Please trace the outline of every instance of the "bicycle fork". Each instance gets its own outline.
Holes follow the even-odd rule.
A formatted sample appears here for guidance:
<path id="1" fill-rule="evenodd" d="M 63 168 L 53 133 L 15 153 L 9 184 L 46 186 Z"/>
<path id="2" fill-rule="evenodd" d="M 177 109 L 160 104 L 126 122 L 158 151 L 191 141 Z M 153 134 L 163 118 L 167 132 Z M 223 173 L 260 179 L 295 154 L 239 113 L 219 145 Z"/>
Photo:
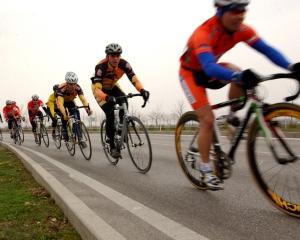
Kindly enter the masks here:
<path id="1" fill-rule="evenodd" d="M 297 160 L 298 158 L 292 151 L 285 140 L 285 136 L 284 134 L 278 126 L 279 123 L 275 121 L 271 121 L 267 122 L 264 117 L 262 107 L 258 107 L 255 109 L 256 113 L 257 119 L 258 124 L 264 135 L 265 140 L 271 151 L 276 160 L 279 164 L 285 164 L 293 162 Z M 282 146 L 285 150 L 288 155 L 287 157 L 280 157 L 275 148 L 273 137 L 273 136 L 280 142 Z"/>

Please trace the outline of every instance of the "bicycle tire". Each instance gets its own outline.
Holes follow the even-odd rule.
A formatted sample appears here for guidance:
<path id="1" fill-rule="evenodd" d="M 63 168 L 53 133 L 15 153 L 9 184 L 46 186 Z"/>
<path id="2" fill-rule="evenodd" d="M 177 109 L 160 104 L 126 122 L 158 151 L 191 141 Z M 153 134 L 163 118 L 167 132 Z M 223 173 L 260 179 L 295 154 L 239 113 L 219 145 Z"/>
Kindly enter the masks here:
<path id="1" fill-rule="evenodd" d="M 15 132 L 14 138 L 15 144 L 21 145 L 22 144 L 22 140 L 19 129 L 18 127 Z"/>
<path id="2" fill-rule="evenodd" d="M 178 161 L 181 168 L 184 174 L 190 182 L 197 188 L 201 190 L 206 190 L 208 189 L 206 185 L 203 181 L 203 177 L 200 171 L 199 166 L 197 169 L 197 164 L 199 164 L 200 160 L 196 155 L 188 154 L 188 150 L 190 146 L 186 147 L 186 142 L 191 143 L 194 138 L 197 145 L 198 137 L 199 121 L 197 116 L 194 111 L 188 111 L 181 116 L 176 126 L 175 133 L 175 145 L 177 156 Z M 193 146 L 198 149 L 198 146 Z"/>
<path id="3" fill-rule="evenodd" d="M 105 127 L 106 123 L 106 119 L 104 119 L 101 124 L 100 129 L 101 142 L 103 149 L 104 152 L 107 159 L 112 165 L 116 165 L 118 163 L 119 159 L 120 158 L 113 158 L 110 154 L 110 147 L 107 135 L 106 134 L 106 129 Z"/>
<path id="4" fill-rule="evenodd" d="M 82 135 L 80 140 L 78 143 L 79 145 L 79 147 L 83 155 L 86 160 L 90 160 L 92 156 L 92 149 L 90 137 L 87 129 L 84 123 L 80 121 L 79 123 L 78 121 L 79 131 L 81 131 L 81 135 Z M 80 141 L 83 141 L 86 145 L 84 148 Z"/>
<path id="5" fill-rule="evenodd" d="M 140 173 L 146 173 L 150 170 L 152 163 L 152 148 L 149 136 L 146 128 L 140 119 L 136 117 L 132 116 L 131 116 L 127 122 L 126 120 L 126 143 L 129 155 L 131 160 Z M 146 151 L 143 150 L 142 146 L 148 146 L 146 147 Z"/>
<path id="6" fill-rule="evenodd" d="M 24 141 L 24 132 L 22 127 L 20 127 L 20 131 L 19 129 L 20 133 L 21 138 L 23 144 Z"/>
<path id="7" fill-rule="evenodd" d="M 0 141 L 4 141 L 3 140 L 2 130 L 0 128 Z"/>
<path id="8" fill-rule="evenodd" d="M 46 127 L 43 125 L 41 125 L 40 131 L 41 137 L 46 147 L 49 147 L 49 138 Z"/>
<path id="9" fill-rule="evenodd" d="M 53 140 L 57 149 L 60 149 L 61 148 L 62 132 L 62 127 L 59 125 L 57 125 L 55 129 L 55 134 Z"/>
<path id="10" fill-rule="evenodd" d="M 299 174 L 300 168 L 300 159 L 299 159 L 292 163 L 279 164 L 272 153 L 267 151 L 271 148 L 262 148 L 265 141 L 261 141 L 262 134 L 260 131 L 261 129 L 257 121 L 254 121 L 249 130 L 247 142 L 248 161 L 250 166 L 251 171 L 259 187 L 270 202 L 283 212 L 294 217 L 300 217 L 300 198 L 299 193 L 300 187 L 300 178 Z M 280 155 L 281 157 L 286 155 L 287 151 L 282 148 L 283 144 L 277 140 L 279 135 L 282 137 L 289 147 L 294 146 L 291 150 L 300 158 L 300 148 L 295 145 L 296 139 L 295 137 L 288 136 L 288 131 L 292 129 L 296 130 L 300 129 L 299 125 L 300 121 L 300 106 L 288 103 L 280 103 L 269 105 L 264 112 L 264 117 L 272 134 L 273 143 L 276 150 Z M 263 154 L 263 158 L 259 156 Z"/>
<path id="11" fill-rule="evenodd" d="M 36 131 L 37 140 L 36 144 L 37 142 L 37 145 L 41 146 L 42 138 L 41 131 L 40 129 L 37 133 Z"/>
<path id="12" fill-rule="evenodd" d="M 65 141 L 65 144 L 68 151 L 71 156 L 74 156 L 75 154 L 75 145 L 74 140 L 76 139 L 73 139 L 72 132 L 72 131 L 68 125 L 67 129 L 68 137 L 69 137 L 69 141 Z"/>

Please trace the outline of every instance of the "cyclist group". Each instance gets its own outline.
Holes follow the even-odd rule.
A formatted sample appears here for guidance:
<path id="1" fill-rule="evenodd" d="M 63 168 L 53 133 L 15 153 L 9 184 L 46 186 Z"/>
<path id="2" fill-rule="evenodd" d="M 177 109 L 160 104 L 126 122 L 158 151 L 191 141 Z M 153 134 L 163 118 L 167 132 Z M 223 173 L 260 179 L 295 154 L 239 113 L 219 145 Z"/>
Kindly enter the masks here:
<path id="1" fill-rule="evenodd" d="M 223 183 L 214 173 L 209 160 L 209 153 L 212 142 L 213 132 L 214 115 L 209 102 L 206 89 L 219 89 L 230 83 L 229 100 L 244 95 L 246 90 L 255 87 L 261 78 L 250 69 L 242 70 L 230 63 L 218 62 L 219 58 L 238 43 L 243 42 L 264 55 L 276 65 L 290 71 L 300 71 L 300 63 L 291 64 L 278 50 L 271 46 L 258 35 L 253 28 L 243 23 L 250 0 L 213 0 L 217 13 L 194 30 L 188 41 L 185 50 L 181 56 L 179 73 L 180 83 L 187 98 L 192 107 L 196 111 L 201 126 L 198 138 L 198 147 L 201 158 L 200 169 L 204 176 L 204 181 L 209 189 L 217 190 L 223 188 Z M 125 95 L 119 86 L 117 82 L 125 73 L 133 85 L 142 95 L 146 102 L 149 98 L 149 92 L 145 90 L 129 63 L 121 57 L 122 49 L 120 45 L 114 43 L 106 46 L 106 57 L 97 64 L 92 79 L 92 92 L 98 104 L 105 114 L 107 119 L 106 130 L 111 150 L 112 157 L 118 158 L 120 153 L 114 144 L 114 105 L 116 101 L 116 97 Z M 64 139 L 68 141 L 66 126 L 68 116 L 65 109 L 80 118 L 78 110 L 74 110 L 74 100 L 78 95 L 89 116 L 92 112 L 81 88 L 78 84 L 78 76 L 72 72 L 66 72 L 65 83 L 55 85 L 44 110 L 52 118 L 52 125 L 55 129 L 57 116 L 61 116 L 62 122 Z M 8 100 L 3 112 L 9 126 L 11 119 L 20 116 L 19 109 Z M 30 119 L 39 114 L 38 108 L 43 105 L 37 95 L 33 95 L 32 100 L 28 107 Z M 239 126 L 239 120 L 235 115 L 236 111 L 240 110 L 241 105 L 231 107 L 227 118 L 228 122 L 235 126 Z M 124 116 L 120 111 L 120 120 Z M 35 132 L 33 123 L 31 131 Z"/>
<path id="2" fill-rule="evenodd" d="M 97 102 L 106 115 L 107 122 L 106 129 L 111 149 L 110 152 L 113 158 L 120 158 L 120 152 L 116 147 L 114 141 L 114 104 L 117 102 L 115 97 L 126 96 L 117 83 L 124 73 L 126 74 L 128 78 L 134 86 L 142 95 L 145 101 L 148 100 L 150 93 L 144 89 L 130 65 L 125 59 L 121 58 L 122 50 L 121 45 L 113 43 L 108 45 L 107 44 L 105 51 L 106 57 L 96 65 L 94 75 L 91 79 L 92 83 L 92 91 Z M 75 115 L 78 120 L 80 120 L 79 110 L 75 108 L 75 104 L 74 99 L 78 96 L 87 113 L 90 116 L 92 112 L 80 86 L 78 83 L 78 76 L 73 72 L 67 72 L 65 76 L 65 82 L 63 83 L 54 85 L 52 93 L 50 95 L 46 104 L 47 108 L 37 94 L 34 94 L 31 101 L 27 105 L 29 119 L 32 126 L 32 130 L 36 142 L 38 141 L 36 131 L 36 124 L 34 120 L 36 116 L 42 119 L 44 115 L 48 115 L 52 121 L 52 135 L 55 136 L 55 128 L 57 124 L 57 118 L 61 116 L 62 126 L 62 133 L 65 141 L 69 141 L 69 137 L 67 133 L 67 122 L 70 115 Z M 11 122 L 17 120 L 21 115 L 19 107 L 15 105 L 14 101 L 7 100 L 6 105 L 3 110 L 4 116 L 8 124 L 8 128 L 11 132 Z M 120 119 L 122 119 L 124 113 L 120 110 Z M 79 144 L 85 145 L 85 142 L 79 140 Z M 45 114 L 39 109 L 42 108 Z"/>

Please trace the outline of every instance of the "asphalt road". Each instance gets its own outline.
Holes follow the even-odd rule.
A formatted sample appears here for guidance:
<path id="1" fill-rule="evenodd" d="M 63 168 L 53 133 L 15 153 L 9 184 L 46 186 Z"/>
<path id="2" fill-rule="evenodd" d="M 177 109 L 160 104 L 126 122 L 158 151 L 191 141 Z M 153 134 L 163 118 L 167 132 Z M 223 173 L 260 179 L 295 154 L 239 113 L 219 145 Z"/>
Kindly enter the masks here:
<path id="1" fill-rule="evenodd" d="M 277 239 L 292 240 L 299 239 L 300 234 L 299 219 L 285 215 L 269 204 L 255 184 L 249 169 L 245 153 L 245 146 L 244 141 L 238 148 L 233 176 L 225 182 L 225 190 L 214 192 L 196 190 L 186 179 L 177 162 L 174 144 L 174 135 L 150 135 L 153 151 L 153 164 L 151 170 L 146 174 L 140 174 L 134 167 L 127 154 L 115 167 L 108 163 L 100 146 L 100 137 L 95 134 L 91 135 L 93 147 L 93 155 L 90 161 L 85 160 L 78 149 L 74 157 L 70 156 L 63 145 L 59 151 L 55 148 L 54 143 L 50 141 L 50 148 L 34 145 L 33 138 L 30 134 L 25 134 L 25 141 L 21 147 L 12 145 L 29 156 L 57 178 L 98 215 L 115 231 L 126 239 L 216 239 L 220 240 L 245 239 Z M 6 142 L 13 143 L 5 134 Z M 78 183 L 74 185 L 74 179 L 77 179 Z"/>

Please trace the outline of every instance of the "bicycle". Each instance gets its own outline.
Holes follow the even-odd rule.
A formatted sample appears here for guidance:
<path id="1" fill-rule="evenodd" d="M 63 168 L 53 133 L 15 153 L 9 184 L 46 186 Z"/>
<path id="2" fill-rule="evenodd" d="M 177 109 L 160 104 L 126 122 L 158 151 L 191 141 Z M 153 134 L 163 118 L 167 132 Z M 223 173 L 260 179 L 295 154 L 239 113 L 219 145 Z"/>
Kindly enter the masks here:
<path id="1" fill-rule="evenodd" d="M 69 141 L 65 141 L 66 147 L 71 156 L 75 156 L 75 144 L 78 144 L 81 151 L 83 155 L 86 160 L 90 160 L 92 155 L 92 148 L 90 139 L 88 131 L 84 123 L 80 120 L 74 115 L 69 115 L 69 117 L 67 125 L 67 129 L 68 133 Z M 87 106 L 77 106 L 73 109 L 86 108 L 87 108 Z"/>
<path id="2" fill-rule="evenodd" d="M 18 118 L 14 118 L 14 121 L 12 123 L 12 132 L 14 143 L 20 145 L 24 142 L 24 134 L 23 129 L 21 125 L 21 122 L 22 120 L 19 116 Z"/>
<path id="3" fill-rule="evenodd" d="M 61 147 L 61 140 L 63 139 L 62 132 L 62 124 L 61 119 L 58 115 L 56 118 L 57 120 L 57 124 L 55 128 L 55 133 L 53 137 L 53 140 L 57 149 L 60 149 Z"/>
<path id="4" fill-rule="evenodd" d="M 152 149 L 150 139 L 146 128 L 140 119 L 134 116 L 130 116 L 128 112 L 127 103 L 126 105 L 127 99 L 138 96 L 143 96 L 140 94 L 133 94 L 129 93 L 128 95 L 116 97 L 117 102 L 124 100 L 121 106 L 117 103 L 114 106 L 114 114 L 115 118 L 114 127 L 115 131 L 114 138 L 115 145 L 119 152 L 126 148 L 125 146 L 125 142 L 127 147 L 130 158 L 136 168 L 142 173 L 146 173 L 150 170 L 152 163 Z M 106 119 L 104 119 L 101 124 L 100 131 L 101 137 L 101 141 L 104 152 L 108 160 L 111 164 L 116 165 L 121 157 L 119 158 L 115 158 L 111 157 L 110 152 L 110 148 L 109 139 L 106 133 Z M 120 109 L 124 111 L 123 123 L 120 122 L 119 113 Z M 145 107 L 146 103 L 145 101 L 141 107 Z M 143 151 L 143 146 L 147 149 Z"/>
<path id="5" fill-rule="evenodd" d="M 237 129 L 232 140 L 228 151 L 223 151 L 220 141 L 220 136 L 219 129 L 215 122 L 212 147 L 210 152 L 216 175 L 223 180 L 228 179 L 232 173 L 232 166 L 235 162 L 234 157 L 235 152 L 252 115 L 256 115 L 249 127 L 247 137 L 247 153 L 249 166 L 258 186 L 264 194 L 277 208 L 285 213 L 296 217 L 300 217 L 300 196 L 299 192 L 300 188 L 300 168 L 299 164 L 300 148 L 294 145 L 300 136 L 297 132 L 293 138 L 291 132 L 300 130 L 300 106 L 286 102 L 292 101 L 298 97 L 300 92 L 300 77 L 295 73 L 284 73 L 271 75 L 263 78 L 262 81 L 283 78 L 289 78 L 297 80 L 298 84 L 298 90 L 295 95 L 287 97 L 283 103 L 267 104 L 257 96 L 255 89 L 248 91 L 246 97 L 237 98 L 217 104 L 213 105 L 212 108 L 214 110 L 235 104 L 243 104 L 250 103 L 245 117 Z M 187 179 L 197 188 L 205 191 L 207 187 L 203 181 L 203 176 L 198 165 L 200 156 L 198 150 L 197 139 L 199 128 L 199 121 L 194 111 L 189 111 L 182 115 L 177 124 L 175 136 L 176 151 L 179 163 Z"/>
<path id="6" fill-rule="evenodd" d="M 36 124 L 36 128 L 37 142 L 36 142 L 40 147 L 41 145 L 42 139 L 46 147 L 49 147 L 49 139 L 48 135 L 47 130 L 43 122 L 44 121 L 44 117 L 47 117 L 47 115 L 43 116 L 35 116 L 33 120 Z"/>

